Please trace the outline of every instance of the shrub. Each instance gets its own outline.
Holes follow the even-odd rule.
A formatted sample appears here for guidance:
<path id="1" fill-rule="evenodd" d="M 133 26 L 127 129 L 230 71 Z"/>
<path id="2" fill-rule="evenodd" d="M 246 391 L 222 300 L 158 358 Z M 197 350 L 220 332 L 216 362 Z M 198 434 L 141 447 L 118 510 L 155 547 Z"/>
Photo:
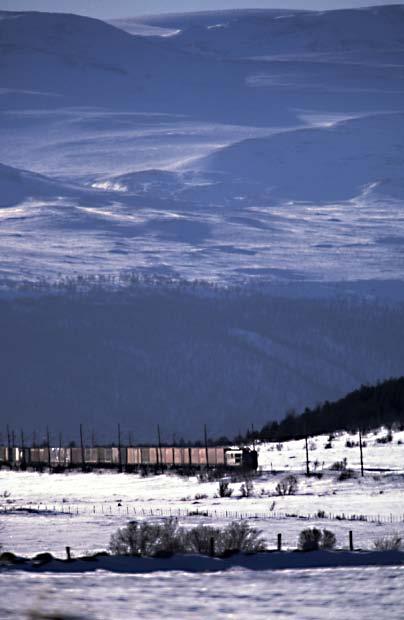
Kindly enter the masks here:
<path id="1" fill-rule="evenodd" d="M 194 498 L 196 500 L 200 500 L 205 499 L 209 496 L 207 494 L 197 493 Z"/>
<path id="2" fill-rule="evenodd" d="M 298 548 L 303 551 L 314 551 L 319 549 L 320 542 L 321 536 L 321 531 L 316 528 L 308 528 L 301 531 L 299 535 Z"/>
<path id="3" fill-rule="evenodd" d="M 317 518 L 319 518 L 324 519 L 326 516 L 326 514 L 324 510 L 319 509 L 317 512 Z"/>
<path id="4" fill-rule="evenodd" d="M 335 471 L 342 471 L 346 470 L 347 466 L 347 459 L 345 458 L 341 461 L 337 461 L 333 463 L 330 467 L 330 470 Z"/>
<path id="5" fill-rule="evenodd" d="M 223 476 L 223 472 L 219 469 L 214 468 L 210 468 L 200 472 L 199 472 L 197 476 L 198 482 L 202 483 L 207 482 L 213 482 L 219 479 Z"/>
<path id="6" fill-rule="evenodd" d="M 344 480 L 352 479 L 356 477 L 354 470 L 350 469 L 346 469 L 342 471 L 341 471 L 337 479 L 339 481 L 346 481 Z"/>
<path id="7" fill-rule="evenodd" d="M 322 537 L 320 543 L 321 548 L 326 549 L 332 549 L 335 547 L 336 543 L 336 539 L 335 535 L 332 531 L 325 529 L 324 529 L 322 533 Z"/>
<path id="8" fill-rule="evenodd" d="M 374 543 L 376 550 L 381 551 L 396 550 L 400 550 L 402 546 L 402 539 L 399 534 L 395 533 L 390 536 L 387 536 L 377 539 Z"/>
<path id="9" fill-rule="evenodd" d="M 169 554 L 183 551 L 183 539 L 182 532 L 178 525 L 178 520 L 174 518 L 170 518 L 162 522 L 153 523 L 133 521 L 128 524 L 125 528 L 119 529 L 116 533 L 111 536 L 110 545 L 110 549 L 113 554 L 120 555 L 143 556 L 156 556 L 164 554 Z"/>
<path id="10" fill-rule="evenodd" d="M 221 529 L 211 526 L 206 526 L 200 525 L 189 530 L 185 535 L 186 542 L 185 543 L 186 550 L 190 553 L 196 553 L 210 556 L 212 548 L 212 539 L 214 546 L 215 554 L 219 548 L 217 544 L 221 537 Z"/>
<path id="11" fill-rule="evenodd" d="M 240 488 L 241 497 L 252 497 L 254 494 L 254 486 L 252 481 L 248 479 L 244 482 L 243 482 Z"/>
<path id="12" fill-rule="evenodd" d="M 112 535 L 110 545 L 110 550 L 113 554 L 120 555 L 145 556 L 155 557 L 169 555 L 176 553 L 198 553 L 211 556 L 212 550 L 216 556 L 224 556 L 238 552 L 255 553 L 265 550 L 265 543 L 261 531 L 251 527 L 246 521 L 234 522 L 223 528 L 201 525 L 187 530 L 178 526 L 178 520 L 171 518 L 161 523 L 132 522 Z"/>
<path id="13" fill-rule="evenodd" d="M 262 531 L 252 527 L 245 520 L 240 522 L 232 522 L 222 531 L 222 537 L 224 548 L 223 553 L 240 551 L 246 553 L 255 553 L 264 551 L 266 547 L 264 539 L 262 537 Z"/>
<path id="14" fill-rule="evenodd" d="M 219 482 L 219 490 L 218 488 L 219 497 L 225 498 L 226 497 L 231 497 L 233 490 L 229 485 L 229 482 L 223 480 Z"/>
<path id="15" fill-rule="evenodd" d="M 333 532 L 325 529 L 322 531 L 316 528 L 308 528 L 300 532 L 298 543 L 298 548 L 303 551 L 314 551 L 320 549 L 331 549 L 335 547 L 336 542 L 336 538 Z"/>
<path id="16" fill-rule="evenodd" d="M 280 482 L 276 485 L 275 490 L 278 496 L 282 496 L 291 495 L 295 495 L 298 489 L 298 482 L 297 478 L 293 475 L 289 475 L 283 478 L 282 478 Z"/>
<path id="17" fill-rule="evenodd" d="M 391 443 L 393 440 L 393 435 L 391 430 L 389 430 L 387 434 L 384 436 L 376 439 L 376 442 L 379 444 L 384 444 Z"/>

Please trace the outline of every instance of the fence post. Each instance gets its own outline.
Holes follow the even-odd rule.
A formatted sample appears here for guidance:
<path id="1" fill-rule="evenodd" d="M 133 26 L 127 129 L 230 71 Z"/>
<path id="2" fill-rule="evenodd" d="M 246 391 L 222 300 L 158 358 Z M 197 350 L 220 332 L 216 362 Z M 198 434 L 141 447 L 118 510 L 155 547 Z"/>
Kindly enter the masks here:
<path id="1" fill-rule="evenodd" d="M 70 546 L 66 546 L 66 552 L 67 560 L 70 561 L 71 561 L 71 550 Z"/>
<path id="2" fill-rule="evenodd" d="M 277 550 L 280 551 L 282 550 L 282 534 L 280 533 L 278 533 L 277 538 Z"/>
<path id="3" fill-rule="evenodd" d="M 349 532 L 349 547 L 350 551 L 352 551 L 354 550 L 353 541 L 353 533 L 351 529 Z"/>

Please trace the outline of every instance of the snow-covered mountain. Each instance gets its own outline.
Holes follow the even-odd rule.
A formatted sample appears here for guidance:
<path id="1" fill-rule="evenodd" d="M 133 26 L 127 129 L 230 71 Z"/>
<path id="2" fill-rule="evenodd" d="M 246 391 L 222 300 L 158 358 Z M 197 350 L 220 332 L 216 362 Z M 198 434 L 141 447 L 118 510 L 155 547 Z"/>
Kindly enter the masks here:
<path id="1" fill-rule="evenodd" d="M 203 416 L 222 433 L 230 423 L 241 428 L 250 416 L 258 421 L 338 395 L 364 382 L 404 372 L 395 316 L 402 316 L 402 307 L 380 308 L 386 293 L 402 301 L 404 225 L 404 13 L 402 5 L 342 11 L 224 11 L 127 19 L 112 24 L 73 15 L 0 11 L 0 276 L 2 285 L 22 280 L 53 280 L 105 276 L 104 282 L 129 272 L 154 283 L 152 295 L 148 287 L 126 292 L 118 313 L 105 292 L 81 306 L 57 308 L 45 297 L 44 306 L 0 307 L 10 342 L 0 350 L 0 367 L 10 369 L 3 392 L 11 415 L 39 407 L 47 419 L 58 406 L 66 421 L 80 393 L 79 417 L 92 406 L 106 423 L 109 414 L 130 416 L 135 402 L 140 425 L 158 419 L 164 409 L 168 430 L 178 423 L 191 435 Z M 260 316 L 261 294 L 255 290 L 253 308 L 231 287 L 232 303 L 197 309 L 198 321 L 189 309 L 192 305 L 182 289 L 167 306 L 155 292 L 159 279 L 215 281 L 224 286 L 242 285 L 247 299 L 255 284 L 261 286 L 270 309 Z M 370 298 L 369 306 L 347 307 L 338 315 L 338 297 Z M 108 305 L 108 313 L 93 316 L 99 328 L 82 349 L 97 303 Z M 39 326 L 49 325 L 42 338 L 31 343 L 36 312 Z M 146 315 L 145 322 L 126 323 L 139 303 Z M 303 287 L 310 299 L 309 308 L 295 301 Z M 370 314 L 365 334 L 356 313 Z M 212 289 L 203 286 L 202 299 L 211 299 Z M 281 311 L 267 300 L 283 298 Z M 175 318 L 175 338 L 166 340 Z M 329 305 L 319 301 L 335 290 Z M 27 388 L 28 369 L 35 369 Z M 238 315 L 239 302 L 248 314 Z M 22 338 L 28 315 L 28 333 Z"/>
<path id="2" fill-rule="evenodd" d="M 244 181 L 247 189 L 266 191 L 272 200 L 309 201 L 313 203 L 336 202 L 352 199 L 369 189 L 404 200 L 404 113 L 364 117 L 318 127 L 281 133 L 268 137 L 245 140 L 217 151 L 206 159 L 204 168 L 216 177 L 223 172 L 225 184 L 229 179 L 240 186 Z"/>
<path id="3" fill-rule="evenodd" d="M 173 14 L 150 16 L 125 21 L 121 19 L 115 22 L 122 28 L 135 32 L 135 23 L 163 29 L 160 33 L 156 30 L 156 35 L 175 34 L 175 44 L 198 53 L 213 53 L 234 58 L 263 55 L 282 54 L 289 56 L 296 54 L 336 52 L 341 53 L 350 53 L 383 51 L 402 54 L 404 42 L 402 24 L 404 17 L 403 6 L 376 6 L 363 9 L 352 9 L 323 11 L 246 9 L 242 10 L 210 11 L 187 14 Z"/>
<path id="4" fill-rule="evenodd" d="M 270 278 L 340 279 L 340 251 L 344 252 L 343 279 L 402 278 L 402 200 L 404 60 L 404 11 L 400 6 L 345 11 L 223 11 L 128 20 L 115 25 L 73 15 L 2 12 L 0 22 L 0 130 L 0 161 L 4 165 L 45 175 L 53 187 L 44 193 L 41 180 L 36 191 L 28 191 L 31 201 L 54 195 L 64 199 L 64 213 L 48 204 L 45 229 L 37 218 L 16 218 L 3 210 L 3 246 L 16 277 L 70 273 L 137 269 L 189 278 L 237 279 L 253 277 Z M 70 256 L 71 234 L 84 229 L 88 238 L 75 262 L 63 261 L 63 252 Z M 21 259 L 21 244 L 13 245 L 13 235 L 30 237 L 36 263 Z M 57 258 L 45 241 L 52 221 L 52 239 L 60 238 Z M 26 179 L 15 187 L 15 196 L 26 199 Z M 3 206 L 10 203 L 3 173 Z"/>

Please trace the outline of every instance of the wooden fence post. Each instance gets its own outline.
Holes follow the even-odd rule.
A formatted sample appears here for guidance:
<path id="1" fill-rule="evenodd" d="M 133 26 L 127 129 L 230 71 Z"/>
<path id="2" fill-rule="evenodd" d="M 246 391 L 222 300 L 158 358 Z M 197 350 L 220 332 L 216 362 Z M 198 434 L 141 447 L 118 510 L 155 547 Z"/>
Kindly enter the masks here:
<path id="1" fill-rule="evenodd" d="M 211 537 L 210 540 L 210 551 L 209 553 L 211 557 L 214 557 L 215 553 L 215 542 L 214 537 Z"/>
<path id="2" fill-rule="evenodd" d="M 354 550 L 353 541 L 353 533 L 351 529 L 349 532 L 349 547 L 350 551 L 352 551 Z"/>
<path id="3" fill-rule="evenodd" d="M 67 560 L 70 561 L 71 561 L 71 550 L 70 546 L 66 546 L 66 552 Z"/>
<path id="4" fill-rule="evenodd" d="M 282 534 L 280 533 L 278 533 L 277 538 L 277 550 L 280 551 L 282 550 Z"/>

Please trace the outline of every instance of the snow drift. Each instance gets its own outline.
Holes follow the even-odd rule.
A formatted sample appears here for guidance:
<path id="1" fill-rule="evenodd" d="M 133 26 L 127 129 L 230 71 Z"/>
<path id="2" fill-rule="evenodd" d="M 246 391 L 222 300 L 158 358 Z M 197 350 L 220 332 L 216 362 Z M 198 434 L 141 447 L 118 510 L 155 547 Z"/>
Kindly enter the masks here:
<path id="1" fill-rule="evenodd" d="M 218 151 L 205 160 L 205 170 L 225 175 L 225 182 L 237 181 L 239 188 L 243 183 L 254 190 L 267 191 L 271 199 L 320 202 L 344 201 L 353 198 L 369 188 L 374 188 L 384 194 L 396 195 L 404 200 L 404 187 L 402 171 L 404 167 L 404 114 L 392 114 L 366 117 L 334 124 L 329 126 L 287 132 L 269 137 L 247 140 Z"/>

